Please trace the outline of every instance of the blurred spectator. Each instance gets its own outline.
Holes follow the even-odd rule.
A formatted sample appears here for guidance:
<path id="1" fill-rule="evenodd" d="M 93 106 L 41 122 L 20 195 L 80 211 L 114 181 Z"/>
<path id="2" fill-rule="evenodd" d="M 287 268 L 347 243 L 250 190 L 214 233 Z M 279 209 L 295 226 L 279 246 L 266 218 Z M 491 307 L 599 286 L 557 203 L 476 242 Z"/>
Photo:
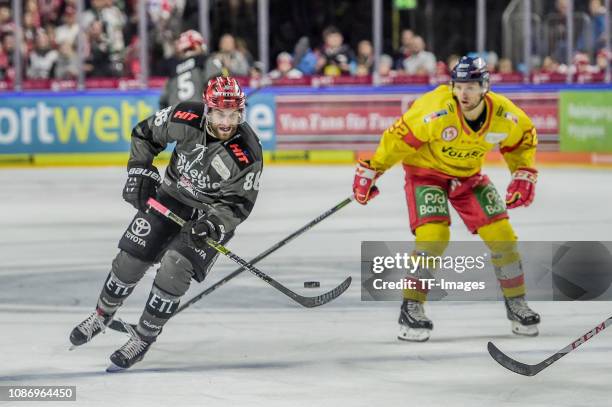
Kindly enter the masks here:
<path id="1" fill-rule="evenodd" d="M 58 51 L 58 56 L 54 68 L 54 77 L 61 80 L 78 78 L 79 66 L 78 56 L 75 51 L 73 44 L 69 42 L 64 42 L 59 44 Z"/>
<path id="2" fill-rule="evenodd" d="M 401 42 L 400 47 L 396 50 L 395 57 L 395 67 L 398 69 L 403 70 L 403 61 L 411 55 L 412 51 L 412 42 L 415 36 L 412 30 L 408 29 L 404 29 L 401 33 L 400 43 Z"/>
<path id="3" fill-rule="evenodd" d="M 501 65 L 501 61 L 497 53 L 493 51 L 489 51 L 484 54 L 483 57 L 486 62 L 488 71 L 491 72 L 496 72 L 502 68 L 498 65 Z"/>
<path id="4" fill-rule="evenodd" d="M 551 55 L 555 60 L 560 61 L 564 60 L 566 57 L 567 47 L 566 34 L 567 30 L 566 25 L 566 18 L 568 11 L 568 5 L 567 0 L 556 0 L 555 5 L 556 12 L 551 16 L 554 23 L 552 30 L 552 42 L 553 40 Z"/>
<path id="5" fill-rule="evenodd" d="M 367 74 L 372 74 L 374 67 L 374 53 L 372 43 L 368 40 L 363 40 L 358 43 L 357 51 L 358 49 L 356 61 L 358 67 L 361 66 L 367 70 Z"/>
<path id="6" fill-rule="evenodd" d="M 242 54 L 246 59 L 248 66 L 252 66 L 255 64 L 255 60 L 248 48 L 247 43 L 243 38 L 238 37 L 237 36 L 235 40 L 236 44 L 236 50 Z"/>
<path id="7" fill-rule="evenodd" d="M 443 76 L 448 75 L 449 71 L 447 64 L 443 61 L 438 61 L 436 64 L 436 75 L 439 76 Z"/>
<path id="8" fill-rule="evenodd" d="M 499 61 L 499 65 L 498 72 L 501 74 L 510 74 L 514 73 L 513 65 L 511 60 L 507 58 L 503 58 Z"/>
<path id="9" fill-rule="evenodd" d="M 97 20 L 92 22 L 88 30 L 89 50 L 84 69 L 89 77 L 108 77 L 113 76 L 114 72 L 113 68 L 111 64 L 109 44 L 101 21 Z"/>
<path id="10" fill-rule="evenodd" d="M 123 70 L 123 54 L 125 47 L 123 33 L 123 29 L 126 23 L 126 16 L 120 9 L 113 4 L 113 0 L 91 0 L 92 9 L 85 11 L 83 15 L 83 25 L 91 28 L 96 22 L 101 24 L 100 28 L 102 32 L 98 34 L 98 28 L 95 29 L 95 44 L 90 44 L 93 50 L 95 47 L 97 55 L 106 54 L 110 61 L 108 75 L 113 76 L 119 75 Z M 96 68 L 91 72 L 97 72 Z M 105 67 L 102 71 L 107 71 Z"/>
<path id="11" fill-rule="evenodd" d="M 179 36 L 183 30 L 183 14 L 185 6 L 185 1 L 173 0 L 157 0 L 147 2 L 148 10 L 151 41 L 153 48 L 152 60 L 162 59 L 166 60 L 174 56 L 175 48 L 175 41 Z M 137 21 L 137 16 L 132 17 Z"/>
<path id="12" fill-rule="evenodd" d="M 379 61 L 378 70 L 377 72 L 380 77 L 388 77 L 395 76 L 396 72 L 393 69 L 394 63 L 393 59 L 390 55 L 386 54 L 381 54 Z"/>
<path id="13" fill-rule="evenodd" d="M 567 28 L 566 23 L 569 10 L 569 5 L 568 0 L 556 0 L 555 5 L 555 12 L 546 18 L 553 24 L 551 28 L 552 37 L 547 40 L 553 42 L 548 44 L 551 50 L 551 56 L 558 61 L 567 61 Z M 587 47 L 587 37 L 592 34 L 588 32 L 586 24 L 582 24 L 582 20 L 576 18 L 574 13 L 574 49 L 581 52 L 585 52 Z"/>
<path id="14" fill-rule="evenodd" d="M 5 34 L 11 33 L 15 30 L 11 15 L 11 10 L 7 4 L 0 4 L 0 42 Z"/>
<path id="15" fill-rule="evenodd" d="M 456 54 L 452 54 L 447 58 L 446 62 L 447 68 L 449 72 L 447 73 L 450 73 L 455 66 L 459 62 L 460 56 Z"/>
<path id="16" fill-rule="evenodd" d="M 608 50 L 602 49 L 597 53 L 596 58 L 596 68 L 598 72 L 603 73 L 607 70 L 606 69 L 610 63 L 611 58 L 611 54 Z"/>
<path id="17" fill-rule="evenodd" d="M 4 48 L 1 42 L 0 43 L 0 80 L 6 80 L 8 75 L 9 63 L 9 57 L 4 50 Z"/>
<path id="18" fill-rule="evenodd" d="M 219 41 L 219 51 L 209 57 L 206 64 L 206 74 L 207 78 L 210 78 L 221 75 L 242 76 L 247 76 L 249 73 L 249 66 L 246 57 L 236 49 L 236 44 L 234 36 L 230 34 L 224 34 Z"/>
<path id="19" fill-rule="evenodd" d="M 559 64 L 554 58 L 550 56 L 546 56 L 543 61 L 542 65 L 540 69 L 540 72 L 545 73 L 559 73 L 560 69 Z"/>
<path id="20" fill-rule="evenodd" d="M 2 33 L 8 31 L 12 22 L 11 10 L 7 4 L 0 4 L 0 28 L 2 31 Z"/>
<path id="21" fill-rule="evenodd" d="M 38 28 L 42 26 L 41 22 L 41 18 L 39 10 L 37 0 L 28 0 L 25 2 L 25 6 L 23 10 L 24 14 L 29 14 L 32 20 L 34 27 Z"/>
<path id="22" fill-rule="evenodd" d="M 272 79 L 286 78 L 293 79 L 301 78 L 303 76 L 302 72 L 297 69 L 293 68 L 293 58 L 288 52 L 282 52 L 277 55 L 276 61 L 276 68 L 269 72 L 268 76 Z"/>
<path id="23" fill-rule="evenodd" d="M 126 48 L 124 60 L 124 75 L 133 78 L 137 78 L 141 73 L 141 69 L 139 55 L 139 50 L 140 44 L 138 36 L 133 36 L 129 44 Z"/>
<path id="24" fill-rule="evenodd" d="M 262 62 L 258 61 L 254 61 L 252 65 L 250 66 L 249 71 L 249 76 L 250 80 L 254 81 L 256 81 L 252 83 L 258 83 L 259 85 L 264 78 L 264 67 Z"/>
<path id="25" fill-rule="evenodd" d="M 64 0 L 38 0 L 38 6 L 41 18 L 41 25 L 56 25 L 60 20 L 61 9 L 64 4 Z M 68 5 L 65 6 L 68 7 Z"/>
<path id="26" fill-rule="evenodd" d="M 581 52 L 577 52 L 574 57 L 573 64 L 573 71 L 578 74 L 590 74 L 599 72 L 598 66 L 590 65 L 590 59 L 588 54 Z"/>
<path id="27" fill-rule="evenodd" d="M 9 32 L 4 34 L 2 40 L 2 47 L 4 58 L 6 60 L 4 68 L 0 67 L 0 69 L 3 69 L 2 75 L 4 80 L 12 80 L 14 77 L 13 58 L 15 46 L 15 38 L 13 33 Z"/>
<path id="28" fill-rule="evenodd" d="M 354 76 L 366 76 L 370 75 L 370 72 L 367 66 L 363 64 L 357 64 L 356 68 L 355 66 Z"/>
<path id="29" fill-rule="evenodd" d="M 433 75 L 436 71 L 436 58 L 432 53 L 425 50 L 425 44 L 423 40 L 420 36 L 415 36 L 411 43 L 412 44 L 411 51 L 411 55 L 407 58 L 404 59 L 402 65 L 405 73 L 412 75 Z"/>
<path id="30" fill-rule="evenodd" d="M 51 71 L 58 57 L 58 52 L 51 48 L 49 37 L 44 30 L 39 30 L 36 36 L 35 46 L 29 56 L 27 71 L 27 79 L 49 79 L 51 75 Z"/>
<path id="31" fill-rule="evenodd" d="M 40 26 L 35 23 L 35 18 L 33 12 L 25 12 L 23 16 L 23 39 L 25 47 L 28 53 L 34 48 L 36 39 L 37 32 Z"/>
<path id="32" fill-rule="evenodd" d="M 589 5 L 589 10 L 591 17 L 591 21 L 593 29 L 593 33 L 594 49 L 595 53 L 601 49 L 605 47 L 605 26 L 606 10 L 601 0 L 590 0 Z"/>
<path id="33" fill-rule="evenodd" d="M 316 53 L 311 49 L 310 44 L 308 37 L 304 36 L 299 39 L 294 48 L 294 56 L 295 54 L 294 62 L 297 69 L 305 75 L 314 75 L 316 72 L 316 68 L 318 57 Z"/>
<path id="34" fill-rule="evenodd" d="M 77 43 L 77 38 L 79 30 L 79 26 L 76 20 L 76 9 L 71 6 L 67 6 L 64 11 L 62 18 L 64 24 L 60 25 L 55 31 L 55 43 L 60 44 L 68 43 L 72 46 L 75 47 Z"/>
<path id="35" fill-rule="evenodd" d="M 344 38 L 341 32 L 335 26 L 328 26 L 323 32 L 323 44 L 317 65 L 318 72 L 328 76 L 350 75 L 355 62 L 355 56 L 353 51 L 348 45 L 344 43 Z"/>

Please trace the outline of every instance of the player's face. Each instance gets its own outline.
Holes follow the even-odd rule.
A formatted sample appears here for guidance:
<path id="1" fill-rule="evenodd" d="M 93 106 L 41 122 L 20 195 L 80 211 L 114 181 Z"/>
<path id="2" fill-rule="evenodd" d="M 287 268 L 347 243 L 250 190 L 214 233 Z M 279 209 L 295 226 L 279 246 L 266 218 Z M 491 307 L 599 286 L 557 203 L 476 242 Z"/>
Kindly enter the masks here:
<path id="1" fill-rule="evenodd" d="M 236 109 L 211 109 L 208 114 L 208 121 L 213 132 L 216 137 L 223 141 L 227 140 L 234 135 L 239 124 L 243 122 L 243 111 Z"/>
<path id="2" fill-rule="evenodd" d="M 463 83 L 459 82 L 456 82 L 453 87 L 453 92 L 459 103 L 461 108 L 464 112 L 468 112 L 475 109 L 479 105 L 482 100 L 483 87 L 477 82 L 467 82 Z"/>

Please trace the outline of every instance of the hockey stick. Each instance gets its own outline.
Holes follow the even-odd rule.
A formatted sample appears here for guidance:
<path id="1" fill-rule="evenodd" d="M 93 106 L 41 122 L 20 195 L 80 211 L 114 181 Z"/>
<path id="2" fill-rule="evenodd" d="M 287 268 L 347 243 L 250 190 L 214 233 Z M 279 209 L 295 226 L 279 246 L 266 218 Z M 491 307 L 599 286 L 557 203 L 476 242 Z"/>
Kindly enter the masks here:
<path id="1" fill-rule="evenodd" d="M 252 266 L 287 244 L 322 221 L 346 206 L 354 200 L 353 196 L 345 199 L 310 222 L 261 253 L 249 262 Z M 182 311 L 195 303 L 205 296 L 211 293 L 246 270 L 246 268 L 241 266 L 214 284 L 198 294 L 185 303 L 180 306 L 172 317 L 174 317 Z M 124 322 L 114 319 L 109 327 L 114 330 L 124 332 L 128 332 L 124 326 Z M 129 325 L 135 327 L 134 323 Z"/>
<path id="2" fill-rule="evenodd" d="M 312 297 L 304 297 L 292 291 L 255 267 L 240 257 L 231 252 L 229 249 L 212 239 L 207 237 L 205 240 L 206 244 L 245 268 L 249 271 L 301 305 L 308 308 L 316 307 L 324 304 L 334 299 L 344 292 L 349 287 L 352 280 L 350 276 L 334 289 L 318 296 Z M 151 197 L 147 203 L 150 207 L 173 221 L 182 227 L 185 223 L 185 221 L 162 204 Z"/>
<path id="3" fill-rule="evenodd" d="M 504 367 L 518 374 L 529 376 L 534 376 L 561 358 L 575 349 L 612 324 L 612 317 L 610 317 L 594 328 L 583 335 L 561 350 L 539 363 L 532 365 L 519 362 L 509 357 L 496 347 L 492 342 L 488 342 L 488 350 L 491 357 Z"/>

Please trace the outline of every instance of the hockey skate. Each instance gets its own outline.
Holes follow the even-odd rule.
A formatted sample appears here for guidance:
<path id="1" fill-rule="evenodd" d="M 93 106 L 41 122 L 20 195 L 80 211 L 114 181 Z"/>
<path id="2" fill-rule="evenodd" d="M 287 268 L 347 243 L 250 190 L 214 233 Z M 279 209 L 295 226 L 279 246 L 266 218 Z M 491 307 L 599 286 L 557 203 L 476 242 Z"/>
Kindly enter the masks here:
<path id="1" fill-rule="evenodd" d="M 425 316 L 423 304 L 417 301 L 411 300 L 405 300 L 402 304 L 399 319 L 400 331 L 398 335 L 398 339 L 406 341 L 419 342 L 423 342 L 429 339 L 433 326 L 432 321 Z"/>
<path id="2" fill-rule="evenodd" d="M 113 315 L 104 314 L 102 310 L 96 307 L 96 310 L 87 318 L 73 329 L 70 335 L 70 342 L 72 343 L 71 350 L 90 341 L 94 337 L 105 330 L 107 326 L 109 326 L 113 319 Z"/>
<path id="3" fill-rule="evenodd" d="M 507 317 L 511 322 L 513 334 L 528 336 L 537 336 L 539 333 L 537 325 L 540 323 L 540 316 L 528 306 L 524 296 L 518 296 L 520 297 L 506 298 L 505 300 L 505 304 L 507 312 Z"/>
<path id="4" fill-rule="evenodd" d="M 127 342 L 110 356 L 111 365 L 105 370 L 110 373 L 118 372 L 129 368 L 138 362 L 142 360 L 152 343 L 154 343 L 156 338 L 154 337 L 145 337 L 139 334 L 135 329 L 127 327 L 131 336 Z"/>

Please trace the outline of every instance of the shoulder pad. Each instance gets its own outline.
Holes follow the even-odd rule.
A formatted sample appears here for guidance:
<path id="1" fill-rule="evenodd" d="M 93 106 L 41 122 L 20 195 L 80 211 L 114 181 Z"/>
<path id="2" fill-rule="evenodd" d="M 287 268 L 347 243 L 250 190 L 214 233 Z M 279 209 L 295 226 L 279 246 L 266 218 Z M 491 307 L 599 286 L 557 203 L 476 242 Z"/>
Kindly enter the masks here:
<path id="1" fill-rule="evenodd" d="M 240 135 L 239 135 L 224 143 L 225 148 L 226 148 L 230 156 L 238 166 L 241 170 L 246 168 L 255 162 L 255 158 L 253 152 L 249 147 L 246 140 Z"/>
<path id="2" fill-rule="evenodd" d="M 199 129 L 203 128 L 204 105 L 202 102 L 192 101 L 185 101 L 179 103 L 172 112 L 170 121 L 174 123 L 179 123 L 191 126 Z"/>

